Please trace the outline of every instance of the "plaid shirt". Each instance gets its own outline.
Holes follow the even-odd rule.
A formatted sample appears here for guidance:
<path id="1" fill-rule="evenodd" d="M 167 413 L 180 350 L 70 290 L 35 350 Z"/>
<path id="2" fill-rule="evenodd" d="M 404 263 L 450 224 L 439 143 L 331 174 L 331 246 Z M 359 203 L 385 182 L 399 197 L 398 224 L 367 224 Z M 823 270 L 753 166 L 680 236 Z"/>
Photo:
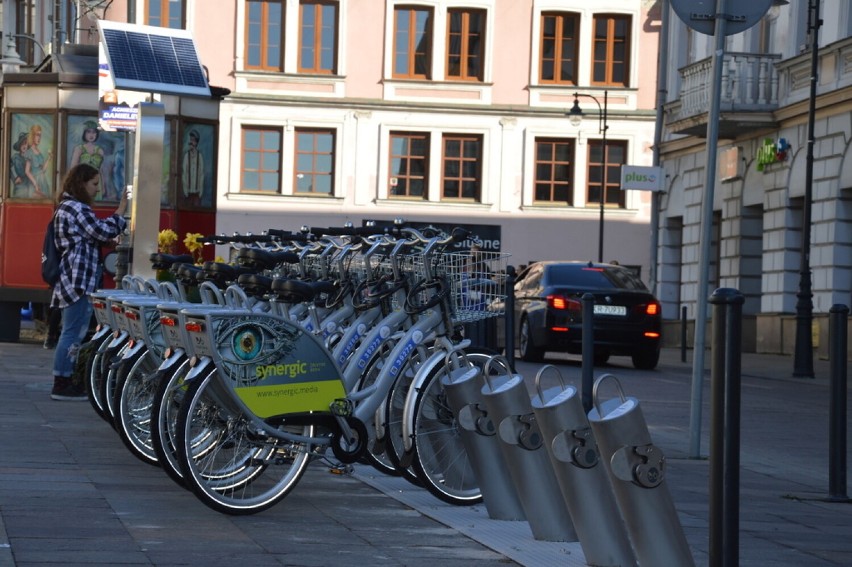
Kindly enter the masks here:
<path id="1" fill-rule="evenodd" d="M 105 219 L 98 219 L 90 206 L 65 194 L 57 209 L 54 218 L 55 243 L 61 254 L 60 269 L 60 278 L 53 290 L 52 304 L 62 308 L 66 307 L 97 288 L 100 259 L 100 246 L 108 242 L 123 232 L 127 223 L 125 218 L 115 214 Z"/>

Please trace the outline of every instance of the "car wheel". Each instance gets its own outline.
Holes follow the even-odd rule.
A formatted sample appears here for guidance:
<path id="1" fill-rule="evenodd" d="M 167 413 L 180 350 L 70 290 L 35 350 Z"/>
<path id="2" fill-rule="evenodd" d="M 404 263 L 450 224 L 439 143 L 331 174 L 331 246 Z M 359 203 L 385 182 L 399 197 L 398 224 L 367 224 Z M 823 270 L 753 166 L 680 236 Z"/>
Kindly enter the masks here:
<path id="1" fill-rule="evenodd" d="M 519 334 L 519 344 L 520 358 L 525 361 L 530 362 L 539 362 L 543 360 L 544 356 L 544 349 L 535 346 L 533 342 L 532 331 L 528 320 L 525 316 L 521 322 Z"/>
<path id="2" fill-rule="evenodd" d="M 659 347 L 646 350 L 635 351 L 632 356 L 632 361 L 635 368 L 642 370 L 650 370 L 655 369 L 659 361 L 660 353 Z"/>

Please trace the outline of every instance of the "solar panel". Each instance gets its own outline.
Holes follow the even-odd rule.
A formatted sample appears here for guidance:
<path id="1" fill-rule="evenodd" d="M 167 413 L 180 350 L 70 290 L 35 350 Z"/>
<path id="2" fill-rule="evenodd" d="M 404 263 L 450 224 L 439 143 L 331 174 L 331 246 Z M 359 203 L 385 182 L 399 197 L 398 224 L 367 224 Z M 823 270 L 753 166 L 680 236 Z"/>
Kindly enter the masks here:
<path id="1" fill-rule="evenodd" d="M 98 24 L 110 72 L 113 77 L 115 89 L 152 92 L 165 94 L 210 96 L 210 90 L 192 38 L 187 31 L 106 21 L 101 19 Z"/>

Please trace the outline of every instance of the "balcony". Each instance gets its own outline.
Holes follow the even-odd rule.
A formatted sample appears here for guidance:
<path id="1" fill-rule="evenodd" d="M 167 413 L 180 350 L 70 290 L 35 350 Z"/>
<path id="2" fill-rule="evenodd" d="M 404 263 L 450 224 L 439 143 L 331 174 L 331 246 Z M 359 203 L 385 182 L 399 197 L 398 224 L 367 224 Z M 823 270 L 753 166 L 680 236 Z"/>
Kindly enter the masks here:
<path id="1" fill-rule="evenodd" d="M 724 53 L 720 105 L 719 138 L 733 139 L 744 134 L 777 126 L 773 114 L 778 108 L 779 77 L 775 64 L 782 58 L 780 54 Z M 680 97 L 666 106 L 666 126 L 672 133 L 702 137 L 706 137 L 707 125 L 712 92 L 711 84 L 713 76 L 712 59 L 708 58 L 680 69 Z"/>

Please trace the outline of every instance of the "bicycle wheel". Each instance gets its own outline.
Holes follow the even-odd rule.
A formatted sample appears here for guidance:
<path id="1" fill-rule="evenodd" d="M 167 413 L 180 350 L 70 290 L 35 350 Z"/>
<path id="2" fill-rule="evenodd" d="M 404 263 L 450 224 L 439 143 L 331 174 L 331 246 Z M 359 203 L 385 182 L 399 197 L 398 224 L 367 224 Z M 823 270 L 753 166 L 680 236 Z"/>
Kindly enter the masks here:
<path id="1" fill-rule="evenodd" d="M 185 399 L 179 410 L 176 433 L 178 462 L 185 482 L 205 505 L 219 512 L 237 515 L 251 514 L 265 510 L 279 502 L 297 485 L 309 462 L 311 445 L 305 443 L 283 440 L 258 433 L 247 418 L 219 403 L 220 397 L 215 393 L 216 369 L 202 377 L 194 379 L 187 390 Z M 312 436 L 313 426 L 284 427 L 284 431 L 297 435 Z"/>
<path id="2" fill-rule="evenodd" d="M 108 333 L 99 340 L 98 347 L 93 357 L 87 361 L 85 381 L 85 386 L 91 406 L 101 418 L 107 420 L 102 395 L 102 384 L 108 370 L 106 362 L 107 358 L 106 350 L 113 337 L 111 333 Z"/>
<path id="3" fill-rule="evenodd" d="M 383 446 L 378 446 L 376 440 L 375 423 L 366 423 L 369 434 L 368 448 L 362 460 L 379 471 L 390 476 L 399 476 L 403 474 L 403 469 L 396 467 L 389 458 Z M 385 358 L 393 346 L 393 342 L 388 341 L 380 350 L 376 352 L 368 363 L 357 386 L 358 390 L 371 386 L 375 381 L 384 366 Z"/>
<path id="4" fill-rule="evenodd" d="M 157 384 L 152 375 L 157 371 L 159 363 L 154 354 L 144 347 L 132 357 L 123 361 L 117 371 L 114 406 L 115 410 L 115 427 L 122 441 L 132 454 L 147 464 L 158 465 L 158 460 L 151 441 L 151 410 Z"/>
<path id="5" fill-rule="evenodd" d="M 116 426 L 115 421 L 115 394 L 118 375 L 118 369 L 125 351 L 129 347 L 129 343 L 126 342 L 120 346 L 108 349 L 106 355 L 104 363 L 106 371 L 99 386 L 100 396 L 103 402 L 104 414 L 104 419 L 114 427 Z"/>
<path id="6" fill-rule="evenodd" d="M 478 481 L 475 476 L 462 441 L 458 422 L 447 402 L 441 378 L 447 375 L 448 369 L 444 364 L 432 370 L 413 399 L 413 451 L 412 468 L 423 486 L 439 499 L 453 505 L 471 505 L 481 502 L 482 497 Z M 466 351 L 468 362 L 483 369 L 492 358 L 492 353 L 482 349 L 471 348 Z"/>
<path id="7" fill-rule="evenodd" d="M 408 392 L 420 366 L 429 357 L 430 349 L 424 346 L 415 350 L 401 369 L 387 397 L 384 408 L 384 422 L 385 436 L 384 447 L 388 460 L 398 469 L 402 471 L 402 476 L 411 483 L 419 486 L 421 483 L 415 472 L 408 467 L 403 458 L 405 454 L 403 432 L 403 415 L 405 407 L 405 402 Z"/>
<path id="8" fill-rule="evenodd" d="M 176 454 L 176 423 L 179 409 L 187 390 L 184 380 L 190 368 L 189 359 L 185 357 L 180 361 L 175 363 L 172 371 L 160 376 L 152 403 L 151 418 L 151 443 L 159 463 L 170 478 L 181 486 L 185 485 Z"/>

